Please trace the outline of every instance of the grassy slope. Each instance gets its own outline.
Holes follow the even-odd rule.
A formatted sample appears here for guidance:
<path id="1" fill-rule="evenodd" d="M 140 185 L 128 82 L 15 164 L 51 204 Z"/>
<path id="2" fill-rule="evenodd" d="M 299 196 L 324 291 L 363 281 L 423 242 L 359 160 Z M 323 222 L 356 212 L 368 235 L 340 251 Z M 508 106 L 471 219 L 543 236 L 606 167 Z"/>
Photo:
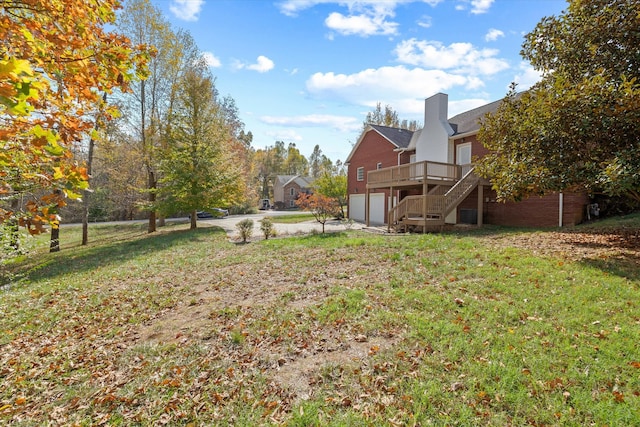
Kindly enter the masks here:
<path id="1" fill-rule="evenodd" d="M 251 425 L 284 423 L 293 425 L 640 425 L 640 277 L 637 258 L 617 249 L 577 260 L 563 251 L 543 255 L 526 248 L 499 242 L 507 236 L 513 242 L 546 236 L 545 232 L 490 229 L 456 233 L 382 237 L 358 232 L 271 240 L 234 246 L 217 227 L 187 231 L 181 224 L 150 237 L 138 226 L 92 229 L 97 242 L 84 249 L 78 245 L 78 230 L 63 229 L 63 251 L 57 255 L 41 254 L 14 268 L 15 284 L 0 293 L 0 422 L 21 425 L 64 424 L 98 424 Z M 638 232 L 638 216 L 609 226 Z"/>

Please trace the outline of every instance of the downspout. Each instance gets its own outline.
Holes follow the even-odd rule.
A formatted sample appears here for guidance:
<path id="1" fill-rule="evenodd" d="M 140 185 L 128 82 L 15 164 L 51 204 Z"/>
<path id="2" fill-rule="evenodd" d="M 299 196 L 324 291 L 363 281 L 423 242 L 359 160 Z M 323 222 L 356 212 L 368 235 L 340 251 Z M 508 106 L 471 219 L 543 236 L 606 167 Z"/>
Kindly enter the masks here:
<path id="1" fill-rule="evenodd" d="M 559 227 L 562 228 L 563 226 L 563 194 L 561 191 L 559 194 Z"/>

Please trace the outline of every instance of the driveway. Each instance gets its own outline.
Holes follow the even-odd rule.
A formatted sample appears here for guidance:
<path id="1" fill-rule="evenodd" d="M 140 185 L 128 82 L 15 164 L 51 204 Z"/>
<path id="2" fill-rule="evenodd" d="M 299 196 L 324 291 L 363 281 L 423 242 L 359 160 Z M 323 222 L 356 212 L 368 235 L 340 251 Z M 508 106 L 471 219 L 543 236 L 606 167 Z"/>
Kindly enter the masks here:
<path id="1" fill-rule="evenodd" d="M 261 211 L 257 214 L 237 215 L 231 215 L 224 218 L 214 219 L 199 219 L 198 222 L 203 222 L 213 224 L 219 226 L 225 230 L 230 239 L 239 241 L 240 237 L 236 225 L 241 221 L 245 219 L 250 219 L 254 221 L 253 238 L 264 238 L 260 228 L 261 224 L 260 221 L 265 217 L 274 217 L 299 214 L 301 211 Z M 322 233 L 322 225 L 313 219 L 307 221 L 296 223 L 273 223 L 276 232 L 276 236 L 307 234 L 314 232 L 315 229 L 317 233 Z M 325 225 L 325 232 L 346 231 L 346 227 L 338 220 L 328 220 Z M 363 225 L 354 221 L 352 229 L 363 229 Z"/>

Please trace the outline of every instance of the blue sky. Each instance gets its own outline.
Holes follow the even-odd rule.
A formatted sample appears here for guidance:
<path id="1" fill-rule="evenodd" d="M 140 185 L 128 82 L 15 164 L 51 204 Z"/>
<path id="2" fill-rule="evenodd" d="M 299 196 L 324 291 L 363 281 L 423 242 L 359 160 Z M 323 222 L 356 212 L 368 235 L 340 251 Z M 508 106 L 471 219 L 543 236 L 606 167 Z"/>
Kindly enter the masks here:
<path id="1" fill-rule="evenodd" d="M 544 16 L 558 15 L 568 4 L 559 0 L 282 0 L 151 0 L 165 15 L 174 27 L 188 30 L 208 59 L 220 93 L 234 98 L 247 131 L 254 134 L 253 146 L 260 149 L 278 142 L 295 143 L 303 155 L 308 156 L 316 143 L 331 160 L 345 160 L 359 136 L 366 114 L 374 109 L 377 102 L 391 106 L 402 119 L 423 121 L 424 99 L 438 92 L 449 94 L 449 117 L 503 97 L 510 82 L 516 81 L 520 90 L 526 89 L 540 77 L 519 55 L 524 34 L 531 31 Z"/>

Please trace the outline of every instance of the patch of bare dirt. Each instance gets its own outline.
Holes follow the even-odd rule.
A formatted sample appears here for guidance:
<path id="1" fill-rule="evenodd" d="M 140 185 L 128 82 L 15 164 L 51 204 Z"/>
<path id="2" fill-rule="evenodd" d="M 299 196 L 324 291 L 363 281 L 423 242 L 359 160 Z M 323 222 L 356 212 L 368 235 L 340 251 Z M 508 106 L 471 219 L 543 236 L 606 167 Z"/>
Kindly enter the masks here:
<path id="1" fill-rule="evenodd" d="M 524 233 L 492 236 L 491 240 L 495 245 L 503 247 L 508 246 L 521 248 L 530 250 L 537 254 L 544 255 L 561 255 L 569 259 L 576 260 L 587 258 L 600 258 L 618 254 L 626 254 L 637 257 L 640 253 L 640 236 L 638 231 L 622 229 L 618 230 L 613 229 L 602 232 L 588 232 L 568 231 Z"/>

